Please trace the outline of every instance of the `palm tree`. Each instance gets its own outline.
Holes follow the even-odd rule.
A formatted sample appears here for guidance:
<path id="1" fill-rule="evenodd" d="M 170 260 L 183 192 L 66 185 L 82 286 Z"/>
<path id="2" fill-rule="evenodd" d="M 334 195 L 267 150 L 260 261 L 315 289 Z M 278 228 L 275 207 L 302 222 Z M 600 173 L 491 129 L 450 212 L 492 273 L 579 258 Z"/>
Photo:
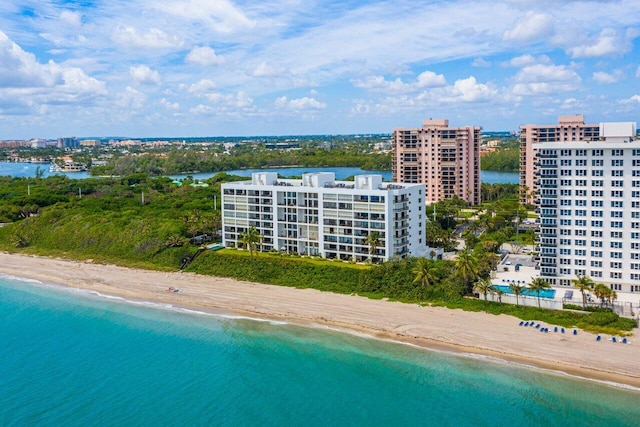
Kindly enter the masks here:
<path id="1" fill-rule="evenodd" d="M 572 284 L 573 282 L 575 288 L 579 289 L 582 295 L 583 301 L 583 308 L 586 308 L 586 293 L 589 291 L 594 289 L 595 285 L 594 281 L 589 277 L 585 275 L 576 277 L 578 278 L 572 280 Z"/>
<path id="2" fill-rule="evenodd" d="M 524 286 L 515 283 L 511 283 L 509 286 L 511 293 L 513 293 L 516 297 L 516 303 L 517 307 L 519 305 L 518 301 L 518 297 L 523 294 L 524 288 Z"/>
<path id="3" fill-rule="evenodd" d="M 594 287 L 593 291 L 596 297 L 600 299 L 601 301 L 601 307 L 603 307 L 605 302 L 606 301 L 611 290 L 610 288 L 601 283 L 597 283 Z"/>
<path id="4" fill-rule="evenodd" d="M 463 250 L 458 252 L 455 264 L 457 271 L 465 286 L 465 292 L 469 290 L 468 285 L 479 278 L 478 269 L 478 260 L 468 247 Z"/>
<path id="5" fill-rule="evenodd" d="M 608 301 L 608 304 L 612 306 L 613 309 L 613 300 L 614 302 L 617 298 L 617 294 L 615 290 L 611 289 L 610 288 L 610 292 L 609 292 L 607 297 Z"/>
<path id="6" fill-rule="evenodd" d="M 377 249 L 381 244 L 380 232 L 375 231 L 370 232 L 364 242 L 369 246 L 369 253 L 372 257 L 371 259 L 374 264 L 376 260 L 375 256 Z"/>
<path id="7" fill-rule="evenodd" d="M 505 293 L 502 289 L 498 288 L 494 290 L 494 291 L 498 297 L 498 302 L 501 303 L 502 303 L 502 297 Z"/>
<path id="8" fill-rule="evenodd" d="M 251 226 L 246 232 L 240 234 L 240 240 L 250 252 L 252 259 L 254 255 L 258 250 L 258 245 L 261 245 L 262 237 L 258 231 L 255 227 Z"/>
<path id="9" fill-rule="evenodd" d="M 484 294 L 485 306 L 487 303 L 487 293 L 493 291 L 493 284 L 492 284 L 490 279 L 488 278 L 483 278 L 478 281 L 475 285 L 475 289 L 480 293 Z"/>
<path id="10" fill-rule="evenodd" d="M 415 275 L 413 282 L 416 283 L 421 283 L 422 286 L 426 288 L 427 286 L 435 284 L 437 278 L 435 272 L 435 268 L 434 263 L 432 260 L 425 258 L 419 258 L 417 261 L 415 267 L 411 270 Z"/>
<path id="11" fill-rule="evenodd" d="M 549 289 L 550 285 L 547 281 L 540 277 L 536 277 L 538 278 L 533 279 L 531 283 L 529 285 L 530 290 L 535 292 L 538 300 L 538 304 L 539 308 L 541 308 L 540 303 L 540 293 L 542 290 Z"/>

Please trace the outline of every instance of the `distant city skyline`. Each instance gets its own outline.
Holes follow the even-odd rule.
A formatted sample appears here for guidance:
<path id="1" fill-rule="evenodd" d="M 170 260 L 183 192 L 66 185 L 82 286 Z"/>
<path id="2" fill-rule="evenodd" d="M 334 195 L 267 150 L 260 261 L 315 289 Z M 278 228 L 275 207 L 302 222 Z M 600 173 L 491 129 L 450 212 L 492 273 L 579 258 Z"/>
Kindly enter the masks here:
<path id="1" fill-rule="evenodd" d="M 151 0 L 77 2 L 68 0 L 17 0 L 0 4 L 0 139 L 56 138 L 61 136 L 198 137 L 265 135 L 386 134 L 398 127 L 420 127 L 424 119 L 448 118 L 453 126 L 482 126 L 485 131 L 517 131 L 521 123 L 552 123 L 561 115 L 583 114 L 587 122 L 637 121 L 640 110 L 640 4 L 637 0 L 603 1 L 391 1 L 310 1 Z"/>

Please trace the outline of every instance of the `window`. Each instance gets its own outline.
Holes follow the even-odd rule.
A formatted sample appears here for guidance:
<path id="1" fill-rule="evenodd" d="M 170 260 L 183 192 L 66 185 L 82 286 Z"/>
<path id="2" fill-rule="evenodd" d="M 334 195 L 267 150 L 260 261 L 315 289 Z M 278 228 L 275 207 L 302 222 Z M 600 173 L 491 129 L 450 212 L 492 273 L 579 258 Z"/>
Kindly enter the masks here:
<path id="1" fill-rule="evenodd" d="M 602 277 L 602 271 L 595 271 L 593 270 L 589 273 L 591 273 L 591 277 L 598 277 L 598 278 Z"/>
<path id="2" fill-rule="evenodd" d="M 623 212 L 621 211 L 612 211 L 611 213 L 611 217 L 614 218 L 622 218 L 623 216 Z"/>
<path id="3" fill-rule="evenodd" d="M 587 181 L 582 179 L 578 179 L 577 181 L 576 179 L 576 186 L 585 186 L 587 185 Z"/>
<path id="4" fill-rule="evenodd" d="M 620 269 L 622 268 L 622 263 L 620 262 L 611 262 L 610 265 L 611 268 L 615 268 Z"/>
<path id="5" fill-rule="evenodd" d="M 592 155 L 595 157 L 599 157 L 603 156 L 603 150 L 601 149 L 595 149 L 592 151 Z"/>
<path id="6" fill-rule="evenodd" d="M 603 232 L 602 231 L 592 230 L 591 233 L 591 237 L 597 237 L 599 238 L 603 236 Z"/>
<path id="7" fill-rule="evenodd" d="M 564 225 L 569 226 L 571 225 L 571 219 L 560 219 L 560 225 Z"/>
<path id="8" fill-rule="evenodd" d="M 583 159 L 579 159 L 581 160 L 576 160 L 576 166 L 587 166 L 587 160 Z"/>
<path id="9" fill-rule="evenodd" d="M 583 226 L 583 227 L 587 225 L 587 224 L 586 220 L 576 220 L 576 221 L 575 225 L 578 226 Z M 571 225 L 571 220 L 567 220 L 569 221 L 569 223 L 565 225 Z M 565 224 L 560 224 L 563 225 Z"/>
<path id="10" fill-rule="evenodd" d="M 560 161 L 560 165 L 563 166 L 571 166 L 572 162 L 570 159 L 561 159 Z"/>
<path id="11" fill-rule="evenodd" d="M 611 221 L 611 228 L 623 228 L 623 223 L 620 221 Z"/>
<path id="12" fill-rule="evenodd" d="M 576 190 L 576 196 L 585 197 L 587 196 L 587 190 Z"/>
<path id="13" fill-rule="evenodd" d="M 612 167 L 619 167 L 623 166 L 623 160 L 621 159 L 612 159 L 611 164 Z M 616 151 L 615 149 L 614 151 Z"/>
<path id="14" fill-rule="evenodd" d="M 603 166 L 603 160 L 601 159 L 593 159 L 592 162 L 592 166 L 596 167 L 601 166 L 599 167 Z"/>
<path id="15" fill-rule="evenodd" d="M 602 266 L 602 261 L 591 260 L 590 262 L 590 266 L 593 267 L 601 268 Z"/>
<path id="16" fill-rule="evenodd" d="M 582 229 L 578 229 L 575 231 L 575 235 L 578 236 L 586 236 L 586 230 Z M 569 231 L 571 231 L 570 229 Z"/>
<path id="17" fill-rule="evenodd" d="M 632 242 L 631 245 L 631 249 L 636 250 L 640 249 L 640 243 L 636 242 Z"/>
<path id="18" fill-rule="evenodd" d="M 592 186 L 595 187 L 602 187 L 603 185 L 603 180 L 593 180 L 592 182 Z"/>
<path id="19" fill-rule="evenodd" d="M 591 173 L 592 176 L 598 177 L 602 177 L 603 175 L 603 170 L 592 170 Z"/>
<path id="20" fill-rule="evenodd" d="M 587 170 L 583 169 L 578 169 L 580 170 L 576 170 L 576 176 L 587 176 Z"/>
<path id="21" fill-rule="evenodd" d="M 621 180 L 612 180 L 611 182 L 611 186 L 614 187 L 623 187 L 623 181 Z"/>
<path id="22" fill-rule="evenodd" d="M 624 194 L 623 191 L 617 190 L 612 190 L 611 193 L 611 197 L 616 197 L 621 198 L 625 197 L 622 195 Z"/>
<path id="23" fill-rule="evenodd" d="M 616 279 L 621 279 L 622 277 L 622 273 L 620 272 L 610 272 L 610 277 Z"/>
<path id="24" fill-rule="evenodd" d="M 570 169 L 564 169 L 560 171 L 560 175 L 563 176 L 571 176 L 572 174 L 572 170 Z"/>
<path id="25" fill-rule="evenodd" d="M 592 197 L 603 197 L 603 191 L 601 190 L 592 190 L 591 195 L 592 193 Z"/>
<path id="26" fill-rule="evenodd" d="M 582 259 L 576 259 L 575 261 L 575 265 L 580 266 L 585 266 L 586 264 L 586 260 Z"/>
<path id="27" fill-rule="evenodd" d="M 618 208 L 622 208 L 623 206 L 623 201 L 611 201 L 611 207 Z"/>
<path id="28" fill-rule="evenodd" d="M 563 248 L 562 247 L 559 251 L 560 255 L 570 255 L 571 253 L 571 249 Z"/>
<path id="29" fill-rule="evenodd" d="M 564 199 L 560 201 L 560 205 L 563 206 L 571 206 L 572 202 L 572 200 L 570 199 Z"/>
<path id="30" fill-rule="evenodd" d="M 611 238 L 622 238 L 622 232 L 616 231 L 612 231 L 610 235 L 611 235 Z"/>
<path id="31" fill-rule="evenodd" d="M 613 149 L 611 153 L 612 156 L 623 156 L 623 150 L 621 149 Z"/>
<path id="32" fill-rule="evenodd" d="M 561 189 L 560 192 L 561 195 L 564 196 L 571 196 L 572 192 L 572 190 L 568 189 Z"/>
<path id="33" fill-rule="evenodd" d="M 579 199 L 581 200 L 576 200 L 576 206 L 587 206 L 587 201 L 583 199 Z"/>
<path id="34" fill-rule="evenodd" d="M 594 227 L 602 227 L 603 223 L 604 222 L 600 221 L 592 220 L 591 222 L 591 226 Z M 622 224 L 621 222 L 620 224 Z M 621 226 L 620 227 L 621 229 Z"/>
<path id="35" fill-rule="evenodd" d="M 575 255 L 578 256 L 586 256 L 586 250 L 582 249 L 576 249 L 575 251 Z M 577 265 L 577 262 L 576 263 Z"/>
<path id="36" fill-rule="evenodd" d="M 623 170 L 616 169 L 611 171 L 611 176 L 616 177 L 623 177 Z"/>
<path id="37" fill-rule="evenodd" d="M 610 258 L 615 259 L 621 259 L 622 257 L 622 252 L 610 252 Z"/>
<path id="38" fill-rule="evenodd" d="M 602 241 L 593 241 L 592 239 L 591 244 L 591 246 L 594 247 L 602 247 L 603 245 Z"/>
<path id="39" fill-rule="evenodd" d="M 587 156 L 587 150 L 583 149 L 580 149 L 576 150 L 576 156 Z"/>
<path id="40" fill-rule="evenodd" d="M 619 241 L 612 241 L 611 240 L 610 245 L 611 248 L 622 249 L 623 243 Z"/>
<path id="41" fill-rule="evenodd" d="M 581 209 L 577 209 L 575 212 L 576 216 L 586 216 L 586 210 Z"/>
<path id="42" fill-rule="evenodd" d="M 591 257 L 598 258 L 602 258 L 602 251 L 600 251 L 592 250 L 590 253 Z"/>
<path id="43" fill-rule="evenodd" d="M 601 200 L 592 200 L 591 202 L 591 206 L 594 207 L 602 207 L 603 205 L 603 201 Z"/>
<path id="44" fill-rule="evenodd" d="M 571 245 L 571 239 L 567 239 L 564 238 L 560 239 L 560 245 Z"/>

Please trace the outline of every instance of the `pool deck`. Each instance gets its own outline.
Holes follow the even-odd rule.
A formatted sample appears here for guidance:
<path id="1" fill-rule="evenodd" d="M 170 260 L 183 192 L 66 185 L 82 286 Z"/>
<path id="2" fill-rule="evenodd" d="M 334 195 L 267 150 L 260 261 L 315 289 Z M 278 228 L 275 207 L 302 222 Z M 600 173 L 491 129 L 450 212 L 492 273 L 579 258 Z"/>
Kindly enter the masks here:
<path id="1" fill-rule="evenodd" d="M 520 284 L 527 286 L 532 280 L 540 275 L 540 270 L 536 269 L 530 255 L 519 255 L 509 254 L 500 262 L 493 276 L 493 283 L 500 285 L 508 285 L 514 281 L 520 281 Z M 579 290 L 573 287 L 561 287 L 557 286 L 551 288 L 556 290 L 555 299 L 559 301 L 563 300 L 566 291 L 571 290 L 573 294 L 571 301 L 577 304 L 582 304 L 582 297 Z M 627 303 L 640 304 L 640 294 L 617 292 L 618 297 L 617 301 L 621 303 Z M 515 271 L 515 264 L 521 264 L 519 271 Z M 506 267 L 509 271 L 504 271 Z"/>

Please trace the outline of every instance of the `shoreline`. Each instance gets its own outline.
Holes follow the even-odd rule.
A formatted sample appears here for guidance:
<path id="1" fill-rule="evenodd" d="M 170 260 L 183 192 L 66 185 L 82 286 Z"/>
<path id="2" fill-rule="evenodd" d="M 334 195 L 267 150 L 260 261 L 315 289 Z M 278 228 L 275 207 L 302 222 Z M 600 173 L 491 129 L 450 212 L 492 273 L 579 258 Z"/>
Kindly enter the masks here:
<path id="1" fill-rule="evenodd" d="M 540 332 L 536 329 L 519 326 L 519 319 L 511 316 L 496 315 L 370 299 L 358 296 L 335 294 L 309 289 L 299 289 L 178 272 L 162 272 L 91 263 L 0 252 L 0 273 L 83 290 L 93 291 L 104 296 L 119 297 L 131 302 L 147 302 L 151 304 L 169 304 L 176 308 L 201 311 L 206 313 L 235 315 L 316 328 L 320 325 L 340 332 L 365 335 L 371 338 L 455 354 L 483 356 L 508 363 L 608 384 L 640 389 L 640 347 L 637 336 L 631 336 L 629 344 L 614 344 L 606 339 L 596 343 L 594 334 L 579 331 L 578 335 Z M 169 287 L 179 288 L 181 293 L 167 292 Z"/>

